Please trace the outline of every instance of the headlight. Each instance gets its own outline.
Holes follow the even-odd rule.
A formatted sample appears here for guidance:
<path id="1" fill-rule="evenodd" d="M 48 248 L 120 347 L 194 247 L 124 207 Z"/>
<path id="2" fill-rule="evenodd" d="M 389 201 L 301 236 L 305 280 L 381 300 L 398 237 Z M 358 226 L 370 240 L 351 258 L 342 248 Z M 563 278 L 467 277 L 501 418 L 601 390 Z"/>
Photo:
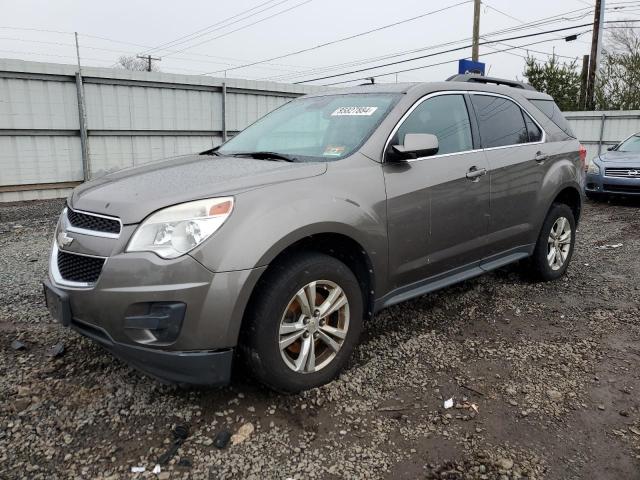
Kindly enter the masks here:
<path id="1" fill-rule="evenodd" d="M 595 160 L 591 160 L 589 163 L 587 171 L 587 173 L 592 174 L 599 175 L 600 173 L 600 169 L 598 165 L 593 161 Z"/>
<path id="2" fill-rule="evenodd" d="M 188 252 L 204 241 L 219 229 L 232 212 L 234 203 L 233 197 L 222 197 L 184 203 L 163 209 L 151 215 L 143 221 L 134 234 L 127 247 L 127 252 L 142 251 L 150 251 L 165 259 L 171 259 L 176 258 Z"/>

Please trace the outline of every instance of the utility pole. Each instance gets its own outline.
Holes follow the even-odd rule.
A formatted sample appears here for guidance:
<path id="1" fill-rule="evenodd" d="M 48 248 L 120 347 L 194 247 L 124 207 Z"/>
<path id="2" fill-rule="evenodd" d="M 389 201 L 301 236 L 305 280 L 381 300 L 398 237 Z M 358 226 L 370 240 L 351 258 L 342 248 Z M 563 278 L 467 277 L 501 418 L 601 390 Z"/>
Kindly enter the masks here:
<path id="1" fill-rule="evenodd" d="M 152 61 L 161 61 L 161 58 L 157 58 L 153 57 L 150 55 L 144 55 L 142 56 L 138 55 L 137 58 L 145 60 L 148 62 L 147 71 L 150 72 L 152 71 Z"/>
<path id="2" fill-rule="evenodd" d="M 594 97 L 595 91 L 595 85 L 599 66 L 602 47 L 604 21 L 605 5 L 605 0 L 596 0 L 595 7 L 593 33 L 588 78 L 586 106 L 587 110 L 593 110 L 595 107 Z"/>
<path id="3" fill-rule="evenodd" d="M 579 101 L 579 109 L 582 110 L 586 108 L 586 104 L 588 81 L 588 76 L 590 56 L 588 55 L 584 55 L 582 69 L 580 78 L 581 82 L 580 94 Z"/>
<path id="4" fill-rule="evenodd" d="M 474 11 L 473 34 L 472 59 L 475 63 L 479 61 L 479 48 L 480 26 L 480 18 L 481 0 L 474 0 Z"/>

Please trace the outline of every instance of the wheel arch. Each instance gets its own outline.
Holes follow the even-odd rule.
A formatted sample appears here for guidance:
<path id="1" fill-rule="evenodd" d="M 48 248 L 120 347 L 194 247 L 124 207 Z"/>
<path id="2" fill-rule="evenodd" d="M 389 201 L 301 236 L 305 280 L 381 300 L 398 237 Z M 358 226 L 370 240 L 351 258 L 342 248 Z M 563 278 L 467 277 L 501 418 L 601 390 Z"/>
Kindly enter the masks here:
<path id="1" fill-rule="evenodd" d="M 255 283 L 244 308 L 238 330 L 239 336 L 243 330 L 247 317 L 250 313 L 258 291 L 266 277 L 271 274 L 289 257 L 294 254 L 298 254 L 305 251 L 322 253 L 333 257 L 343 262 L 354 274 L 358 280 L 363 298 L 363 311 L 367 320 L 373 316 L 375 295 L 375 272 L 371 257 L 362 244 L 349 235 L 331 231 L 329 232 L 319 232 L 296 239 L 272 254 L 267 266 Z"/>
<path id="2" fill-rule="evenodd" d="M 578 224 L 581 216 L 582 210 L 583 199 L 581 194 L 577 187 L 569 185 L 558 191 L 550 205 L 548 207 L 547 212 L 555 202 L 567 205 L 572 210 L 576 225 Z"/>

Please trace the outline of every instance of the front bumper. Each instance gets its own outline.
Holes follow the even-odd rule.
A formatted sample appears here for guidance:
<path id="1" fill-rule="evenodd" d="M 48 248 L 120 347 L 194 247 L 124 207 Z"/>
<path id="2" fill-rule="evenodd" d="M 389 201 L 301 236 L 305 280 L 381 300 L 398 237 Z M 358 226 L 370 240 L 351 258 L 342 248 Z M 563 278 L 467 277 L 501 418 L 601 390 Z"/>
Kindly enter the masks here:
<path id="1" fill-rule="evenodd" d="M 67 298 L 71 314 L 70 327 L 104 346 L 109 351 L 141 371 L 168 382 L 207 385 L 220 385 L 228 382 L 232 365 L 233 349 L 236 345 L 244 310 L 254 286 L 265 267 L 258 269 L 213 273 L 188 255 L 172 260 L 164 260 L 149 252 L 115 254 L 107 258 L 97 281 L 89 287 L 82 288 L 56 283 L 54 254 L 52 254 L 49 278 L 46 282 L 50 288 L 61 292 Z M 132 307 L 141 304 L 152 304 L 157 302 L 174 302 L 186 305 L 177 336 L 170 342 L 155 341 L 152 337 L 140 338 L 140 330 L 131 330 L 126 326 Z"/>
<path id="2" fill-rule="evenodd" d="M 104 329 L 72 319 L 70 326 L 81 334 L 97 342 L 112 354 L 139 370 L 162 381 L 179 384 L 218 386 L 227 384 L 230 380 L 232 365 L 233 353 L 232 349 L 212 351 L 167 351 L 122 344 L 114 341 Z"/>
<path id="3" fill-rule="evenodd" d="M 633 178 L 611 177 L 604 175 L 601 170 L 601 174 L 594 174 L 588 173 L 586 176 L 586 183 L 585 190 L 587 193 L 606 194 L 631 195 L 640 195 L 640 178 Z"/>

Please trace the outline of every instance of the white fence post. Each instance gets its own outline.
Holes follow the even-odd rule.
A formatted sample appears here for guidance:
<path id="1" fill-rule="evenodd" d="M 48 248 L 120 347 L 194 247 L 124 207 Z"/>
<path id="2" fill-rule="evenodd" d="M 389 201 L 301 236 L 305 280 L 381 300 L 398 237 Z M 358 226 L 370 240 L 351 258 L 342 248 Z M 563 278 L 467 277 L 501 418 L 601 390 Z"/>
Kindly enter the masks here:
<path id="1" fill-rule="evenodd" d="M 89 149 L 88 140 L 87 123 L 86 108 L 85 103 L 84 90 L 81 73 L 77 71 L 75 76 L 77 93 L 79 117 L 79 124 L 81 148 L 82 157 L 83 177 L 85 181 L 89 180 L 91 176 L 89 158 Z"/>

